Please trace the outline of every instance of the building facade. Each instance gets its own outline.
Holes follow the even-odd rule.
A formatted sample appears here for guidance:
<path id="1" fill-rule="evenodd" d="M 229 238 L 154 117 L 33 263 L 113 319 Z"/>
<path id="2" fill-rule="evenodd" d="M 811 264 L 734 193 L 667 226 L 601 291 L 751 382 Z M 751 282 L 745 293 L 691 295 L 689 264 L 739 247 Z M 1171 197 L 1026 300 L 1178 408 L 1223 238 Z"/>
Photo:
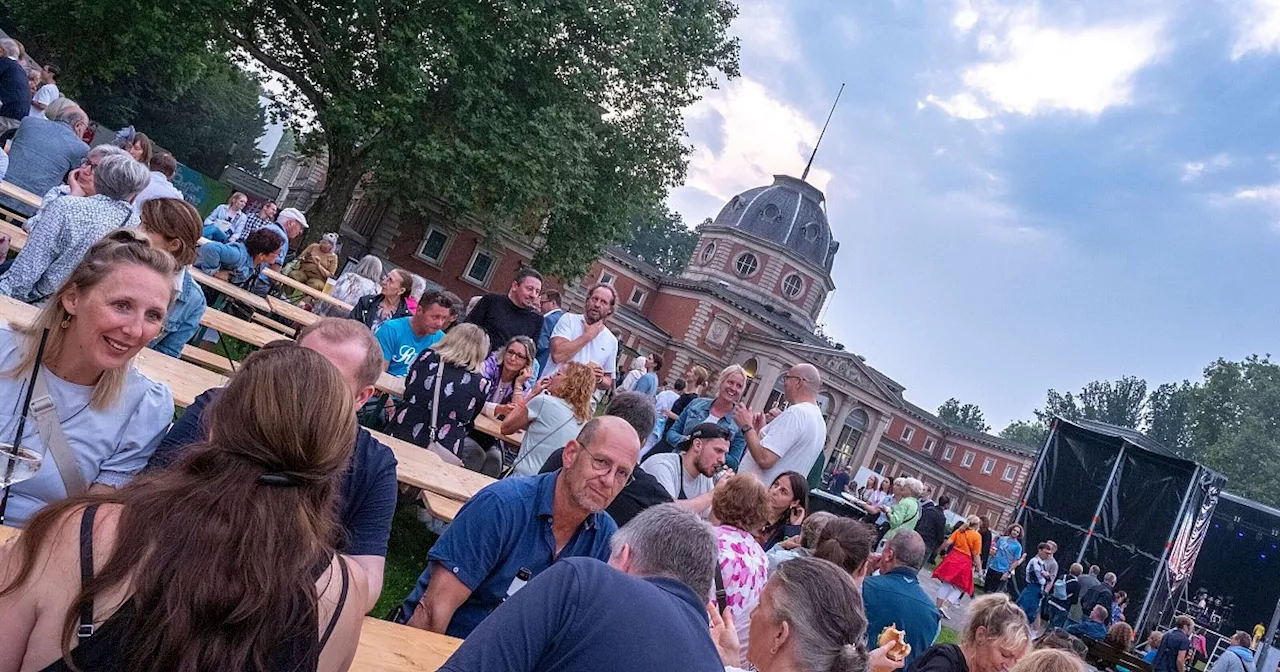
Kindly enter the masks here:
<path id="1" fill-rule="evenodd" d="M 827 422 L 827 444 L 820 462 L 824 476 L 843 466 L 868 468 L 887 476 L 917 476 L 934 488 L 935 497 L 950 496 L 956 513 L 986 515 L 994 527 L 1009 522 L 1034 462 L 1034 450 L 996 437 L 953 427 L 905 399 L 903 386 L 867 364 L 865 359 L 815 332 L 820 314 L 836 289 L 830 273 L 840 245 L 832 236 L 821 191 L 799 179 L 780 174 L 771 185 L 754 188 L 730 199 L 715 219 L 698 227 L 699 240 L 683 273 L 672 277 L 619 248 L 609 248 L 584 276 L 561 286 L 569 310 L 581 309 L 589 288 L 600 282 L 614 286 L 619 304 L 608 325 L 620 339 L 620 371 L 635 357 L 658 352 L 666 364 L 661 377 L 672 380 L 697 363 L 713 373 L 731 364 L 743 365 L 750 377 L 743 401 L 757 412 L 782 404 L 782 376 L 791 365 L 804 361 L 819 367 L 824 380 L 818 403 Z M 419 216 L 372 203 L 354 203 L 341 231 L 349 243 L 347 253 L 368 251 L 465 298 L 481 293 L 505 292 L 517 271 L 534 257 L 531 245 L 501 233 L 485 237 L 473 223 L 449 220 L 438 211 Z"/>

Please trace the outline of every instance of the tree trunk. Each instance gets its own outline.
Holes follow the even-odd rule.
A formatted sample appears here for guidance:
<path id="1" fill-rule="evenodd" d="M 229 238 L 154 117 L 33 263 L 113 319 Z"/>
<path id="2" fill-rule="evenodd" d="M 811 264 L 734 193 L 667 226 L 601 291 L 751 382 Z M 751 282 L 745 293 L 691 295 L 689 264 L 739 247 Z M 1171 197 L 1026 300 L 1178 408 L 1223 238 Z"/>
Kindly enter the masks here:
<path id="1" fill-rule="evenodd" d="M 325 233 L 338 231 L 351 200 L 354 189 L 359 183 L 364 172 L 363 163 L 363 154 L 359 154 L 350 146 L 335 146 L 335 142 L 328 145 L 329 159 L 325 187 L 307 212 L 309 228 L 306 237 L 307 242 L 317 240 Z"/>

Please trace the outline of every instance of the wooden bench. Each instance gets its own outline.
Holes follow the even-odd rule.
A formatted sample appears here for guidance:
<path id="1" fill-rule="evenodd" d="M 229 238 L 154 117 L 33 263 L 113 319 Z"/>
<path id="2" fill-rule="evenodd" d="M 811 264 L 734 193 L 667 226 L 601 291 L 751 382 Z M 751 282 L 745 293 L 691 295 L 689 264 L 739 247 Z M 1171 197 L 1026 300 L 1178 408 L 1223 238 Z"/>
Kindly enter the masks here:
<path id="1" fill-rule="evenodd" d="M 267 343 L 285 338 L 279 333 L 265 327 L 245 321 L 212 308 L 207 308 L 200 321 L 201 325 L 215 330 L 222 334 L 234 337 L 257 347 L 261 347 Z"/>
<path id="2" fill-rule="evenodd" d="M 1153 672 L 1153 667 L 1138 655 L 1129 651 L 1123 651 L 1105 643 L 1093 640 L 1087 637 L 1079 637 L 1087 646 L 1086 662 L 1098 669 L 1118 672 L 1118 668 L 1124 668 L 1132 672 Z"/>
<path id="3" fill-rule="evenodd" d="M 226 356 L 188 344 L 184 345 L 181 355 L 181 359 L 222 374 L 232 374 L 235 369 L 235 364 Z"/>
<path id="4" fill-rule="evenodd" d="M 280 323 L 265 316 L 259 313 L 252 314 L 252 321 L 261 324 L 290 338 L 296 337 L 296 330 L 293 328 Z"/>
<path id="5" fill-rule="evenodd" d="M 354 307 L 330 295 L 299 282 L 273 269 L 267 268 L 263 272 L 268 279 L 303 293 L 315 299 L 323 301 L 341 310 L 345 313 L 350 313 Z"/>
<path id="6" fill-rule="evenodd" d="M 204 273 L 194 268 L 190 268 L 189 271 L 195 281 L 204 286 L 219 292 L 227 297 L 238 301 L 256 310 L 270 312 L 271 307 L 266 299 L 251 293 L 231 283 Z M 219 308 L 219 305 L 214 305 L 213 308 Z"/>
<path id="7" fill-rule="evenodd" d="M 308 326 L 320 320 L 321 316 L 303 309 L 295 305 L 274 297 L 269 297 L 267 299 L 271 312 L 284 318 L 301 326 Z"/>
<path id="8" fill-rule="evenodd" d="M 452 522 L 464 503 L 423 489 L 420 498 L 432 516 L 446 523 Z"/>
<path id="9" fill-rule="evenodd" d="M 15 252 L 20 251 L 26 244 L 28 237 L 28 233 L 19 226 L 8 222 L 0 221 L 0 235 L 7 236 L 10 240 L 10 249 Z"/>
<path id="10" fill-rule="evenodd" d="M 43 200 L 40 196 L 18 186 L 8 182 L 0 182 L 0 194 L 21 202 L 33 208 L 38 208 Z"/>

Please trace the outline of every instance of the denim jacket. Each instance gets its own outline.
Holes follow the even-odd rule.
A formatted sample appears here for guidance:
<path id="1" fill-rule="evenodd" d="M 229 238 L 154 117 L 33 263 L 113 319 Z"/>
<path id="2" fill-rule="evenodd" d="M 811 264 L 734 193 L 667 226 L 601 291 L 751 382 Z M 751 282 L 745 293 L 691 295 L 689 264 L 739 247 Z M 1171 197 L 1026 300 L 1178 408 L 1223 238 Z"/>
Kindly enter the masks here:
<path id="1" fill-rule="evenodd" d="M 192 338 L 199 328 L 201 319 L 206 309 L 206 299 L 200 286 L 184 268 L 183 275 L 182 288 L 166 317 L 164 326 L 160 334 L 150 343 L 150 347 L 164 354 L 176 357 L 180 356 L 183 346 Z"/>
<path id="2" fill-rule="evenodd" d="M 678 448 L 681 440 L 700 424 L 706 421 L 714 399 L 704 397 L 692 400 L 676 420 L 672 421 L 666 432 L 666 441 L 674 448 Z M 717 424 L 731 431 L 730 448 L 726 458 L 726 464 L 736 471 L 746 448 L 746 440 L 741 430 L 730 415 L 719 419 Z"/>

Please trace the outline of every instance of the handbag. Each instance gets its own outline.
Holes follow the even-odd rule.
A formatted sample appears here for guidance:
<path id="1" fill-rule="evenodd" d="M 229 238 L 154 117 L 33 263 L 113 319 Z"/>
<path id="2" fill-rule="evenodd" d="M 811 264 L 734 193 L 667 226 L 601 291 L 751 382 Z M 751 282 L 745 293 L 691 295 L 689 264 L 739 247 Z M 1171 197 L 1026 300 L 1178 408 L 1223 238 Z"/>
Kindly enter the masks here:
<path id="1" fill-rule="evenodd" d="M 36 421 L 37 431 L 45 442 L 58 470 L 68 497 L 73 497 L 84 493 L 87 489 L 84 478 L 78 467 L 74 453 L 71 448 L 57 416 L 57 410 L 51 396 L 42 370 L 36 375 L 34 383 L 34 396 L 30 406 L 31 413 Z"/>
<path id="2" fill-rule="evenodd" d="M 434 387 L 429 439 L 427 449 L 438 456 L 447 464 L 454 466 L 463 466 L 462 460 L 452 451 L 440 444 L 437 438 L 438 422 L 438 410 L 445 363 L 436 355 L 438 361 Z"/>

